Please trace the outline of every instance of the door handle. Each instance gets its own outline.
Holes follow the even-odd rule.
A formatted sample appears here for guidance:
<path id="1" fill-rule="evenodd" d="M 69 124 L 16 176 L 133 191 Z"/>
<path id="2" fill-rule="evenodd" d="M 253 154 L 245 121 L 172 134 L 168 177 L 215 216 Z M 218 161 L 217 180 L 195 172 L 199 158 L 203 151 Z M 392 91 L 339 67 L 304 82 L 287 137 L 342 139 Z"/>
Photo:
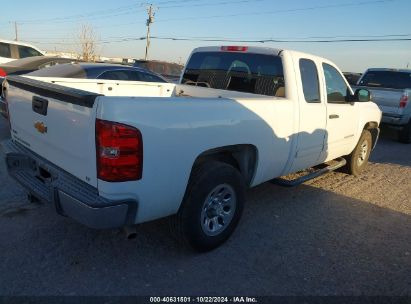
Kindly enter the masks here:
<path id="1" fill-rule="evenodd" d="M 339 117 L 339 115 L 335 114 L 331 114 L 330 116 L 329 114 L 329 119 L 338 119 Z"/>
<path id="2" fill-rule="evenodd" d="M 46 116 L 47 114 L 48 104 L 48 100 L 37 96 L 33 96 L 32 99 L 32 110 L 37 113 L 41 115 Z"/>

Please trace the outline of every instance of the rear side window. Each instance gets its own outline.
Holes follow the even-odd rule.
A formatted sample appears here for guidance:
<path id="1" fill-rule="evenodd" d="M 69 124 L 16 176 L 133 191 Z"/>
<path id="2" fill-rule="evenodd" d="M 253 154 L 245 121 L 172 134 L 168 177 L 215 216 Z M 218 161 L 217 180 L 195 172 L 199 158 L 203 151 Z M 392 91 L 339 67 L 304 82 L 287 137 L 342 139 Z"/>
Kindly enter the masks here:
<path id="1" fill-rule="evenodd" d="M 320 103 L 320 96 L 319 83 L 317 67 L 313 61 L 308 59 L 300 59 L 299 66 L 300 68 L 301 78 L 305 100 L 310 103 Z"/>
<path id="2" fill-rule="evenodd" d="M 30 47 L 22 46 L 18 46 L 19 58 L 23 58 L 37 56 L 42 56 L 42 54 L 36 50 Z"/>
<path id="3" fill-rule="evenodd" d="M 387 71 L 368 71 L 360 81 L 359 85 L 364 86 L 376 87 L 398 89 L 411 89 L 411 72 Z"/>
<path id="4" fill-rule="evenodd" d="M 217 89 L 236 91 L 257 94 L 280 97 L 285 97 L 285 86 L 282 60 L 279 56 L 236 52 L 200 52 L 193 54 L 188 63 L 183 78 L 182 83 L 184 84 L 207 87 Z"/>
<path id="5" fill-rule="evenodd" d="M 11 53 L 10 44 L 6 43 L 0 43 L 0 57 L 11 58 Z"/>

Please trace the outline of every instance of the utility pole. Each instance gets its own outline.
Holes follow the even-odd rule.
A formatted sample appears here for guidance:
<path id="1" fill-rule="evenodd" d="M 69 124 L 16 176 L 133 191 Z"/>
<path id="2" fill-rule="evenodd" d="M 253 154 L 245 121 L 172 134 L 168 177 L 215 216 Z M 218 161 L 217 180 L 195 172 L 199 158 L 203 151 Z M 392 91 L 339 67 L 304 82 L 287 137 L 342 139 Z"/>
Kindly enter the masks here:
<path id="1" fill-rule="evenodd" d="M 146 43 L 145 60 L 148 60 L 148 56 L 150 44 L 150 26 L 154 21 L 154 17 L 155 13 L 154 12 L 154 8 L 152 4 L 150 4 L 147 8 L 148 18 L 146 24 L 147 28 Z"/>
<path id="2" fill-rule="evenodd" d="M 16 21 L 14 22 L 15 32 L 15 41 L 18 41 L 18 25 Z"/>

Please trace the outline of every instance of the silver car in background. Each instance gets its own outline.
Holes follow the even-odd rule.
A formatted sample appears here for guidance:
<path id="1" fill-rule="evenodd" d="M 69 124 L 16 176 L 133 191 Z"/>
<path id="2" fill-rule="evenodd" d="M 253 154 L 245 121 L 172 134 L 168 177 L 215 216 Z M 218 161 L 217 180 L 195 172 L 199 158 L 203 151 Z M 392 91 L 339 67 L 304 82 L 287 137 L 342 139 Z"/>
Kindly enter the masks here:
<path id="1" fill-rule="evenodd" d="M 399 131 L 399 141 L 405 143 L 411 143 L 411 86 L 411 70 L 407 69 L 395 69 L 373 68 L 366 71 L 359 80 L 356 88 L 365 88 L 371 91 L 372 99 L 380 108 L 383 113 L 382 122 L 386 125 L 394 128 Z"/>

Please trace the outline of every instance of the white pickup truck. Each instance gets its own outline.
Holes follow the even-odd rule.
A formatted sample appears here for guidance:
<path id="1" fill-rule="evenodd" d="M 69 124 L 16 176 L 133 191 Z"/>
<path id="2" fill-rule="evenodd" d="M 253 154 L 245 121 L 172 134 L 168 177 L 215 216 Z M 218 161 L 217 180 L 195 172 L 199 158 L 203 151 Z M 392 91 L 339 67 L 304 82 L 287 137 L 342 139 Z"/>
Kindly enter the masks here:
<path id="1" fill-rule="evenodd" d="M 54 204 L 58 212 L 92 228 L 109 228 L 130 226 L 164 217 L 171 216 L 173 226 L 181 239 L 195 249 L 201 251 L 213 249 L 222 243 L 232 234 L 241 216 L 247 188 L 315 166 L 317 170 L 296 180 L 276 179 L 281 185 L 292 186 L 325 172 L 343 166 L 352 174 L 358 174 L 365 168 L 370 153 L 378 140 L 381 111 L 371 102 L 369 92 L 363 88 L 354 93 L 337 67 L 328 60 L 299 52 L 267 48 L 226 46 L 194 49 L 184 70 L 179 84 L 135 83 L 116 81 L 43 78 L 15 76 L 7 77 L 4 90 L 10 118 L 11 139 L 3 143 L 9 174 L 28 190 L 31 196 Z"/>

